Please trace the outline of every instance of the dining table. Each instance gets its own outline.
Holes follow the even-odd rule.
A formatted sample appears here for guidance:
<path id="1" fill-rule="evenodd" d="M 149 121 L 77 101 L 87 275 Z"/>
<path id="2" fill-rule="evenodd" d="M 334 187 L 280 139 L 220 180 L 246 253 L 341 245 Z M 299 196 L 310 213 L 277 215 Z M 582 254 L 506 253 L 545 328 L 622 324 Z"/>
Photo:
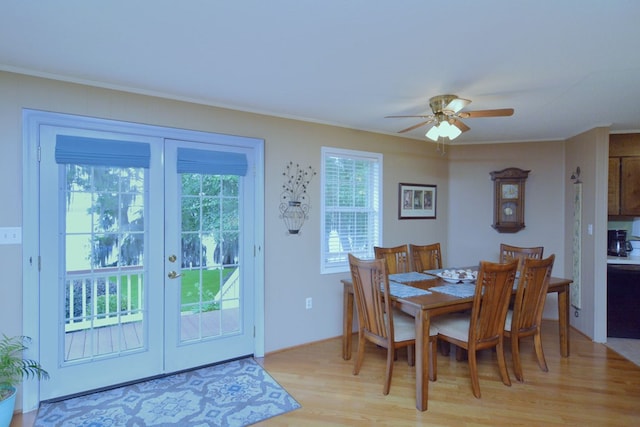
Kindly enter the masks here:
<path id="1" fill-rule="evenodd" d="M 416 408 L 421 411 L 427 410 L 429 375 L 429 332 L 432 317 L 448 313 L 469 310 L 473 305 L 473 283 L 453 283 L 438 276 L 442 269 L 423 272 L 413 272 L 388 275 L 391 286 L 390 297 L 394 306 L 404 312 L 414 316 L 416 331 L 415 357 L 416 375 Z M 569 326 L 570 300 L 569 296 L 571 279 L 551 277 L 547 293 L 557 293 L 558 305 L 560 352 L 562 357 L 569 357 Z M 351 359 L 352 345 L 354 304 L 353 284 L 351 279 L 343 279 L 343 323 L 342 354 L 344 360 Z"/>

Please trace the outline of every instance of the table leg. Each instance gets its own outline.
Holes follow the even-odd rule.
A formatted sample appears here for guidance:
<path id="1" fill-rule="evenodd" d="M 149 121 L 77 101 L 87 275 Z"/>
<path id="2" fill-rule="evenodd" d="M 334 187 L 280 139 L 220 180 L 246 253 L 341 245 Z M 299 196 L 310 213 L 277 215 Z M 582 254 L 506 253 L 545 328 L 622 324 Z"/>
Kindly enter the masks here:
<path id="1" fill-rule="evenodd" d="M 559 324 L 559 328 L 560 350 L 562 357 L 569 357 L 569 327 L 570 323 L 569 318 L 570 308 L 569 285 L 565 290 L 558 292 L 558 306 Z"/>
<path id="2" fill-rule="evenodd" d="M 429 374 L 429 351 L 428 347 L 429 341 L 430 319 L 429 313 L 421 310 L 417 314 L 415 318 L 416 332 L 415 356 L 416 376 L 416 408 L 421 411 L 426 411 L 428 398 Z"/>
<path id="3" fill-rule="evenodd" d="M 352 346 L 352 334 L 353 316 L 354 308 L 353 310 L 354 298 L 353 293 L 349 292 L 346 286 L 345 287 L 343 297 L 343 326 L 342 349 L 342 356 L 344 360 L 348 360 L 351 358 Z"/>

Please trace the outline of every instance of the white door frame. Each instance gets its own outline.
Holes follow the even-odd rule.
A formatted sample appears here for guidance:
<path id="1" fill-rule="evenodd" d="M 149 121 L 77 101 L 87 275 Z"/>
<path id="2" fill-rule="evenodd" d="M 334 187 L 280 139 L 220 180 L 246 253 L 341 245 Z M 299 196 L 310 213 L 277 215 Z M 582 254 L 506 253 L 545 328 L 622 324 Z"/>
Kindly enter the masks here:
<path id="1" fill-rule="evenodd" d="M 23 260 L 22 264 L 23 278 L 23 334 L 34 339 L 26 356 L 38 359 L 40 354 L 39 315 L 39 208 L 38 196 L 39 186 L 39 149 L 39 127 L 43 124 L 73 127 L 81 123 L 83 127 L 98 127 L 102 130 L 112 128 L 121 131 L 123 127 L 129 126 L 126 122 L 34 110 L 24 109 L 22 114 L 23 124 L 23 183 L 22 188 Z M 264 144 L 264 140 L 253 138 L 194 131 L 188 131 L 190 139 L 196 138 L 203 142 L 212 142 L 237 146 L 251 146 L 255 153 L 255 170 L 247 172 L 254 174 L 256 186 L 255 198 L 256 218 L 254 234 L 255 248 L 255 272 L 254 315 L 255 327 L 254 356 L 264 357 L 264 208 Z M 22 406 L 24 413 L 36 409 L 40 403 L 38 381 L 24 381 L 22 391 Z M 183 130 L 165 127 L 135 124 L 136 133 L 142 129 L 150 136 L 179 139 L 186 138 Z"/>

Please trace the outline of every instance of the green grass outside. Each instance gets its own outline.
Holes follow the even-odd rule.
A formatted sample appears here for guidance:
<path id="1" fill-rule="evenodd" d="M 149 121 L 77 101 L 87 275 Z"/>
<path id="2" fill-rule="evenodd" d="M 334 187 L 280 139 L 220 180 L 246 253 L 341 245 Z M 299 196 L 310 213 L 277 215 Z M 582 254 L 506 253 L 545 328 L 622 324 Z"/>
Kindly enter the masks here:
<path id="1" fill-rule="evenodd" d="M 181 301 L 182 305 L 191 305 L 200 302 L 199 270 L 186 270 L 182 272 L 181 280 Z M 218 292 L 220 288 L 220 277 L 219 270 L 203 270 L 202 275 L 203 282 L 202 297 L 203 300 L 212 300 Z M 131 296 L 128 295 L 128 276 L 121 276 L 121 291 L 122 299 L 121 304 L 126 307 L 126 302 L 131 297 L 132 309 L 138 309 L 138 275 L 131 275 Z M 221 277 L 226 277 L 233 273 L 234 268 L 225 268 Z M 113 276 L 108 279 L 114 284 L 118 278 Z M 182 311 L 191 311 L 191 308 L 183 308 Z"/>

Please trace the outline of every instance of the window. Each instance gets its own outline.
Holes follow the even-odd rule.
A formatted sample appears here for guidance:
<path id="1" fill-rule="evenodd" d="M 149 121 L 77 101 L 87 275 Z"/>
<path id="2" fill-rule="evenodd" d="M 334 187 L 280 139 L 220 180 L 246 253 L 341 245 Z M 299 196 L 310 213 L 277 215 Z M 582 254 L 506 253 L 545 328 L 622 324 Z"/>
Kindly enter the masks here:
<path id="1" fill-rule="evenodd" d="M 333 273 L 349 271 L 348 258 L 347 254 L 351 253 L 359 258 L 370 259 L 374 258 L 373 247 L 380 245 L 382 232 L 382 154 L 333 148 L 322 147 L 321 184 L 322 191 L 321 200 L 322 217 L 321 222 L 321 258 L 321 273 Z"/>

